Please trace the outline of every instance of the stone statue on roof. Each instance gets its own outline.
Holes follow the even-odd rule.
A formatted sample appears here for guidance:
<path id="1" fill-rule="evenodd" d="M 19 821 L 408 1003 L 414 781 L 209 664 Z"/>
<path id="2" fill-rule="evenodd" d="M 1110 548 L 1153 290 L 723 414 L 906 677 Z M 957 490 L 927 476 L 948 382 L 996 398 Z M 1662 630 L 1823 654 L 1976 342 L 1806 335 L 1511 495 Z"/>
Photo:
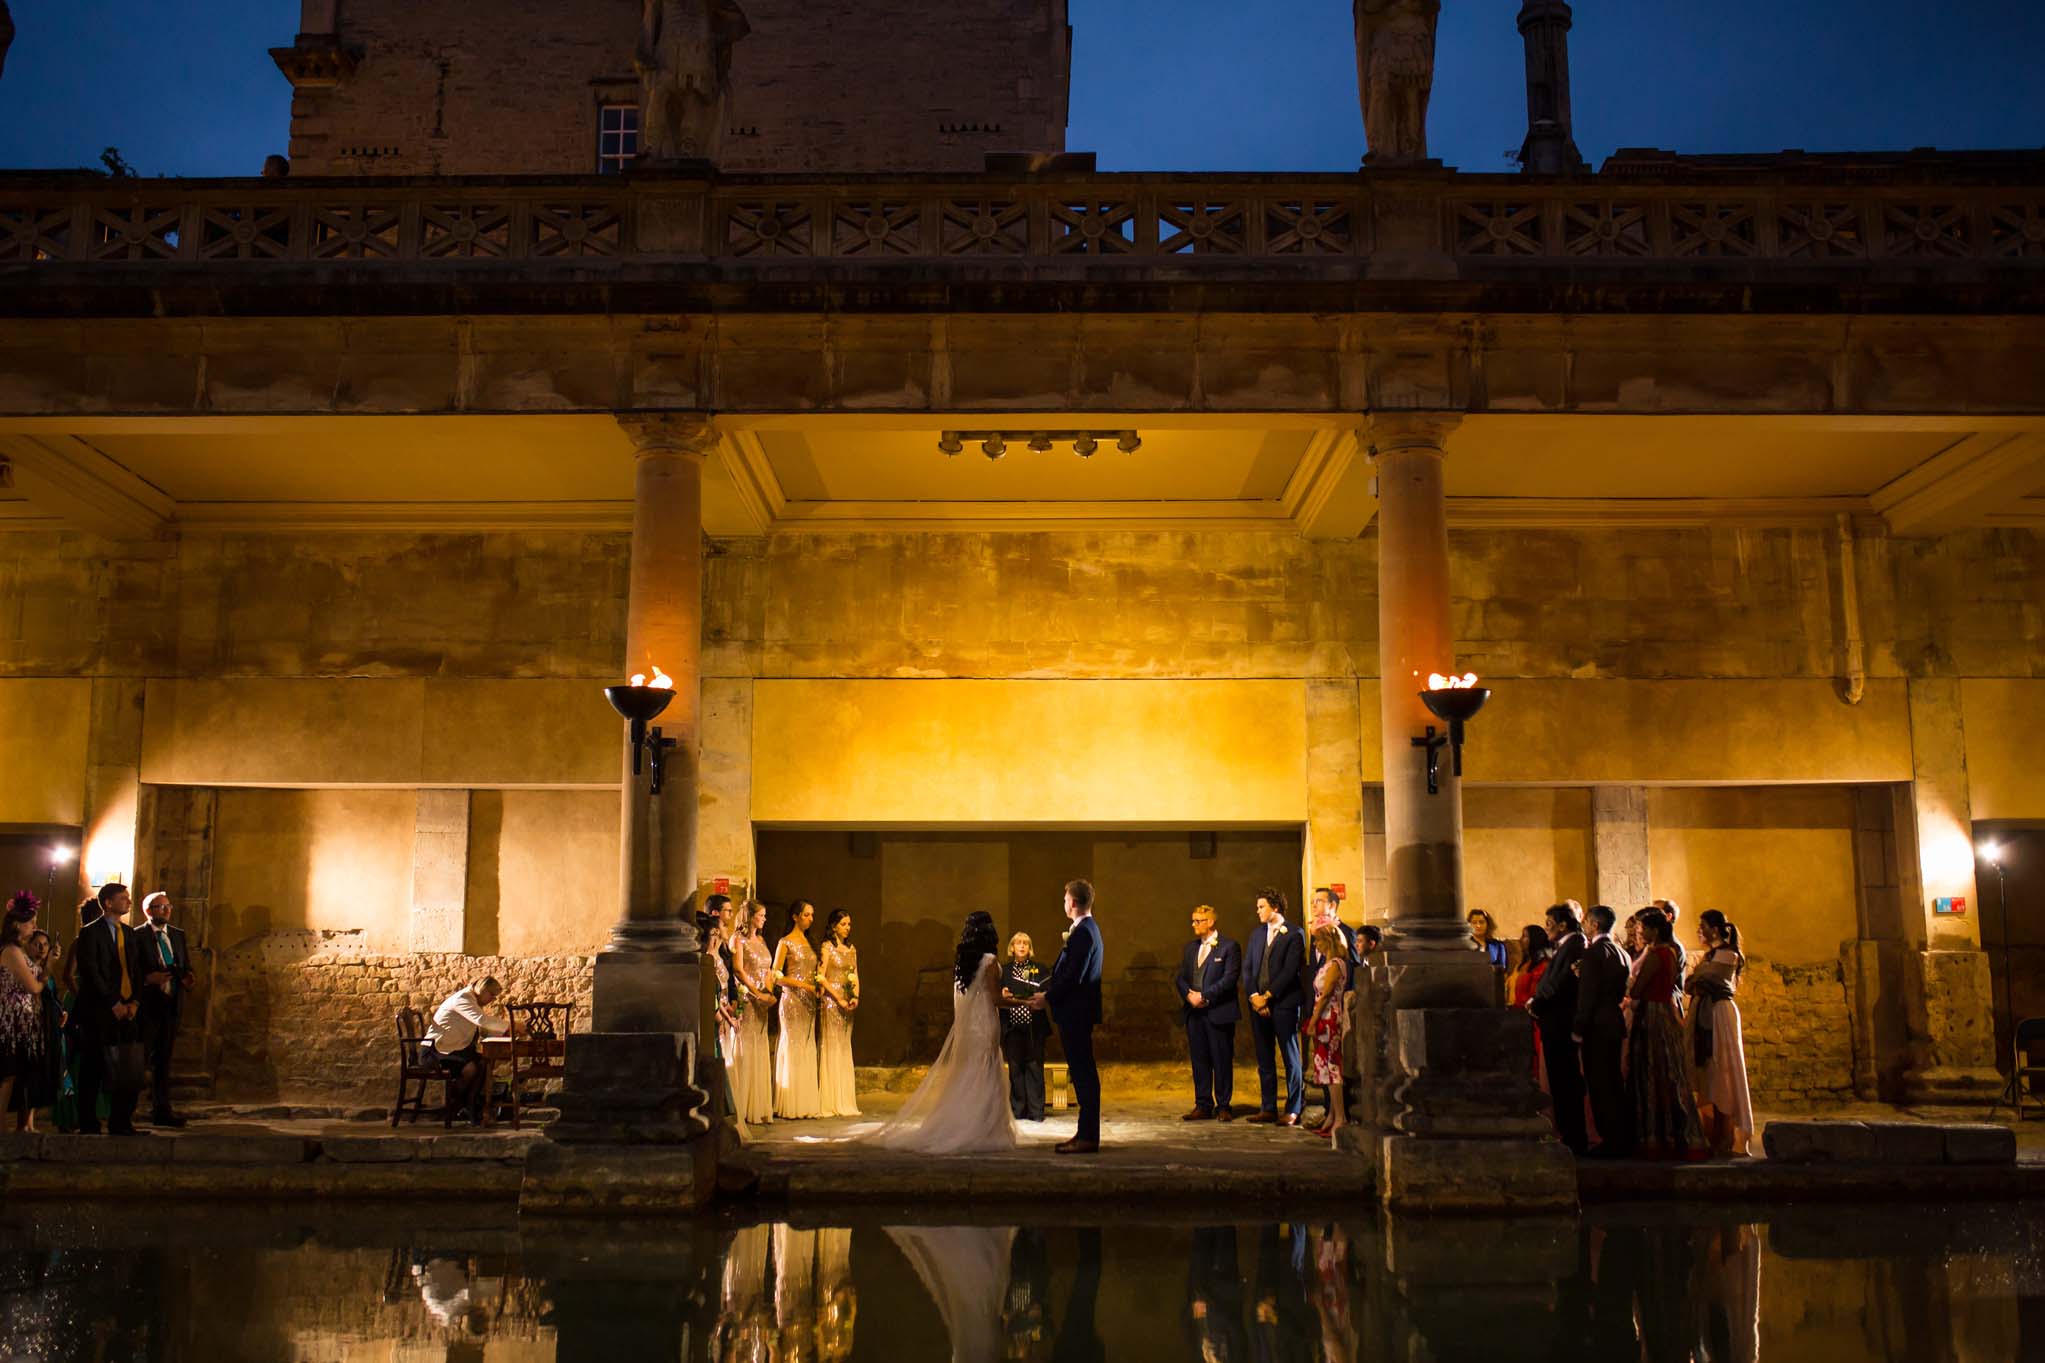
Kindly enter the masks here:
<path id="1" fill-rule="evenodd" d="M 728 118 L 732 47 L 750 32 L 750 25 L 735 0 L 644 0 L 642 32 L 634 62 L 641 80 L 640 159 L 645 162 L 716 161 Z"/>
<path id="2" fill-rule="evenodd" d="M 1352 0 L 1360 95 L 1368 147 L 1367 163 L 1373 166 L 1411 165 L 1427 161 L 1426 118 L 1433 77 L 1440 0 Z"/>

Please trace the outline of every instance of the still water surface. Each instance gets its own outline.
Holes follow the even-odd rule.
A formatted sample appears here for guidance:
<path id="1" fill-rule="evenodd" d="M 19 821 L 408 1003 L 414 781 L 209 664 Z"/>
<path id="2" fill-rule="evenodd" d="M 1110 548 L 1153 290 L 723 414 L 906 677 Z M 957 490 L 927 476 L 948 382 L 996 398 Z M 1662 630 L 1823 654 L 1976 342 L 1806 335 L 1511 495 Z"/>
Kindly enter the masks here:
<path id="1" fill-rule="evenodd" d="M 1023 1225 L 939 1225 L 910 1213 L 853 1217 L 850 1224 L 731 1221 L 670 1226 L 527 1223 L 454 1209 L 0 1208 L 0 1359 L 530 1363 L 637 1360 L 1185 1360 L 1311 1363 L 1357 1360 L 1621 1360 L 1992 1363 L 2045 1358 L 2045 1206 L 1729 1210 L 1671 1206 L 1594 1210 L 1579 1221 L 1483 1221 L 1369 1217 L 1213 1224 L 1136 1212 L 1103 1226 L 1026 1211 Z"/>

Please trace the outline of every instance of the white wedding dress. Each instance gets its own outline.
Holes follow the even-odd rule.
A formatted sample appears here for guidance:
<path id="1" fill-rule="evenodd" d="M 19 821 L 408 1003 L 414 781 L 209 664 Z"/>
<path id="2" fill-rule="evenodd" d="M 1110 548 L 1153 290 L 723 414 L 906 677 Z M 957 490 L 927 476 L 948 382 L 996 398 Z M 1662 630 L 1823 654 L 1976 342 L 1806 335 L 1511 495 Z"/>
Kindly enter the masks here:
<path id="1" fill-rule="evenodd" d="M 1000 1048 L 998 1002 L 1000 973 L 994 954 L 984 956 L 971 987 L 954 993 L 954 1023 L 941 1051 L 921 1084 L 897 1115 L 864 1139 L 889 1150 L 930 1154 L 984 1153 L 1015 1149 L 1019 1134 L 1010 1108 L 1006 1070 Z"/>

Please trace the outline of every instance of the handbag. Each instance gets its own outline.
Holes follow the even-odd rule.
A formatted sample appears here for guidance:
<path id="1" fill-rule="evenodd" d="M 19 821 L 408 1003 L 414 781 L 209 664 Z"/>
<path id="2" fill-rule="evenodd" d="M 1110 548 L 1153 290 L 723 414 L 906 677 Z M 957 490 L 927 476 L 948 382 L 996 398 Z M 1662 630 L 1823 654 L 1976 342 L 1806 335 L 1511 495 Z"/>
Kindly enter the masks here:
<path id="1" fill-rule="evenodd" d="M 108 1090 L 119 1093 L 139 1093 L 146 1085 L 146 1069 L 144 1048 L 140 1042 L 123 1042 L 102 1046 L 103 1083 Z"/>

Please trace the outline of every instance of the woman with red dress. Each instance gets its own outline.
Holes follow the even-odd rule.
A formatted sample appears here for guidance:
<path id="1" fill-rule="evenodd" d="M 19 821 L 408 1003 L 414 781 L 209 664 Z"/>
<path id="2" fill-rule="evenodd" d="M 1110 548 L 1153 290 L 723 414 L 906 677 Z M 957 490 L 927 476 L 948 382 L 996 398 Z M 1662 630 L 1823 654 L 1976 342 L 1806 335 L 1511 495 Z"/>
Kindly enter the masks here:
<path id="1" fill-rule="evenodd" d="M 1553 952 L 1546 929 L 1539 925 L 1528 925 L 1523 929 L 1519 942 L 1519 965 L 1508 978 L 1508 1000 L 1513 1009 L 1530 1012 L 1534 994 L 1547 970 Z M 1547 1093 L 1546 1075 L 1538 1027 L 1534 1032 L 1534 1073 L 1537 1085 Z"/>
<path id="2" fill-rule="evenodd" d="M 1629 1023 L 1624 1065 L 1633 1106 L 1638 1154 L 1648 1158 L 1702 1158 L 1708 1152 L 1691 1089 L 1689 1065 L 1684 1049 L 1683 1023 L 1676 1007 L 1678 968 L 1672 928 L 1667 917 L 1656 909 L 1639 915 L 1643 950 L 1627 989 Z"/>
<path id="3" fill-rule="evenodd" d="M 1343 1040 L 1346 1029 L 1345 988 L 1348 971 L 1348 951 L 1336 927 L 1324 922 L 1313 931 L 1312 942 L 1325 963 L 1315 978 L 1315 994 L 1306 1029 L 1311 1046 L 1310 1082 L 1325 1088 L 1328 1096 L 1328 1115 L 1322 1124 L 1312 1129 L 1315 1134 L 1328 1139 L 1346 1123 L 1342 1072 Z"/>

